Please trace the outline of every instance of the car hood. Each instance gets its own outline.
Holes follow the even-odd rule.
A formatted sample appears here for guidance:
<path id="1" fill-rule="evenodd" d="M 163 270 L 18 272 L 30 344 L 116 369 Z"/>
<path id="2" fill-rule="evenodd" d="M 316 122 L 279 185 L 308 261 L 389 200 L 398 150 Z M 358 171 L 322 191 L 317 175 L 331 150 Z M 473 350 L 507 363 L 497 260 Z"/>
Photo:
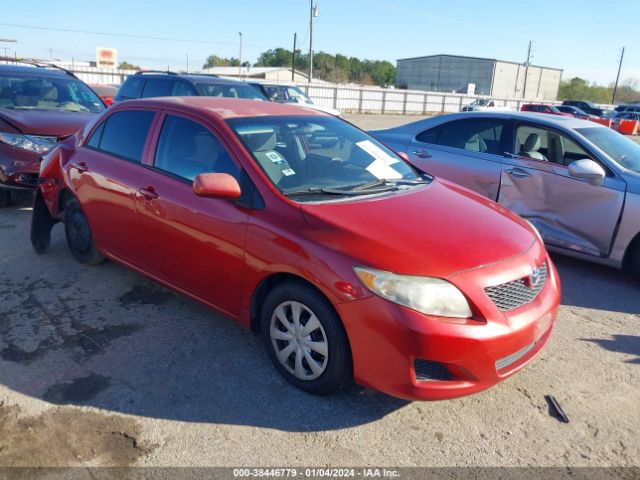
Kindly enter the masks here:
<path id="1" fill-rule="evenodd" d="M 362 265 L 402 274 L 431 276 L 445 278 L 461 271 L 499 262 L 524 253 L 534 244 L 537 238 L 526 222 L 499 205 L 464 188 L 443 180 L 434 180 L 430 185 L 388 195 L 362 198 L 354 201 L 310 204 L 300 204 L 306 221 L 313 229 L 314 240 L 352 257 Z"/>
<path id="2" fill-rule="evenodd" d="M 24 134 L 43 135 L 49 136 L 64 137 L 68 136 L 74 133 L 95 116 L 95 114 L 89 113 L 66 112 L 58 111 L 28 110 L 13 110 L 5 108 L 0 108 L 0 118 L 10 124 Z"/>

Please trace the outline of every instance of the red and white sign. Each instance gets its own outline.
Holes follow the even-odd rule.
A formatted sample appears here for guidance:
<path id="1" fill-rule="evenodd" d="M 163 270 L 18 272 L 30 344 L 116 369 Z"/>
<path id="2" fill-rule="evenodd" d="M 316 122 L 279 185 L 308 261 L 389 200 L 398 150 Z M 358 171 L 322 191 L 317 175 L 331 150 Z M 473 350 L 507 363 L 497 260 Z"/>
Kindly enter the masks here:
<path id="1" fill-rule="evenodd" d="M 96 63 L 97 67 L 106 68 L 117 68 L 117 50 L 112 48 L 96 47 Z"/>

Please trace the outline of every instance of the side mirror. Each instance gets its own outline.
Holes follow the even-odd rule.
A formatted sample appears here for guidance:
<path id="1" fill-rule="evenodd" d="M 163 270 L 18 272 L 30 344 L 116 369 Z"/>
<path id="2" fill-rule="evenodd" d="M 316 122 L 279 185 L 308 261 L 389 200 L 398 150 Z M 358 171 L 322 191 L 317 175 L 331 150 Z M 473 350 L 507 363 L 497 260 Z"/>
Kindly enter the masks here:
<path id="1" fill-rule="evenodd" d="M 223 173 L 204 173 L 196 176 L 193 182 L 193 190 L 196 195 L 202 197 L 225 199 L 238 199 L 241 195 L 241 190 L 238 181 L 231 175 Z"/>
<path id="2" fill-rule="evenodd" d="M 595 186 L 599 186 L 603 183 L 606 173 L 602 167 L 591 159 L 582 159 L 571 162 L 568 166 L 569 172 L 572 177 L 588 180 L 591 185 Z"/>

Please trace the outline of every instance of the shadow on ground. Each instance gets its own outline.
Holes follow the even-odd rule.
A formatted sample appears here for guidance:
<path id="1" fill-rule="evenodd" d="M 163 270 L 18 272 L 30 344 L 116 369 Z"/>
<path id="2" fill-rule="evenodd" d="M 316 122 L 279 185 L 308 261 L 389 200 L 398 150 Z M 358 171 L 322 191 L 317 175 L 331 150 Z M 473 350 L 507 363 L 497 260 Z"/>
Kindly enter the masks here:
<path id="1" fill-rule="evenodd" d="M 581 340 L 594 343 L 610 351 L 635 356 L 635 357 L 625 361 L 628 363 L 640 364 L 640 336 L 628 335 L 613 335 L 611 339 L 583 339 Z"/>
<path id="2" fill-rule="evenodd" d="M 640 281 L 633 279 L 629 273 L 608 267 L 560 255 L 554 254 L 553 260 L 560 274 L 562 287 L 562 304 L 595 309 L 640 315 Z"/>
<path id="3" fill-rule="evenodd" d="M 0 256 L 0 290 L 6 298 L 0 307 L 0 382 L 15 391 L 56 404 L 86 405 L 134 415 L 184 421 L 257 426 L 289 431 L 318 431 L 346 428 L 373 422 L 405 406 L 407 402 L 353 386 L 338 395 L 323 398 L 308 395 L 287 384 L 271 365 L 260 338 L 207 308 L 169 291 L 124 268 L 109 262 L 95 267 L 85 267 L 75 262 L 67 250 L 62 229 L 59 225 L 54 228 L 51 251 L 39 257 L 32 251 L 28 240 L 29 202 L 0 213 L 0 243 L 10 246 Z"/>

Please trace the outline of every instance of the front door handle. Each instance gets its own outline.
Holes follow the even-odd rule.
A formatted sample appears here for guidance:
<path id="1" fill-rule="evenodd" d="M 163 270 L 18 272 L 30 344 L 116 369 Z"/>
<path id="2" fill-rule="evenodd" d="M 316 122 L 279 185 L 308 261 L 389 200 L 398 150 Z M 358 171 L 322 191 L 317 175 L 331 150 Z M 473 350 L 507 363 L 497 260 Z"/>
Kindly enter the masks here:
<path id="1" fill-rule="evenodd" d="M 530 177 L 531 175 L 528 171 L 518 168 L 513 168 L 515 169 L 507 170 L 504 172 L 516 178 L 523 178 Z"/>
<path id="2" fill-rule="evenodd" d="M 81 162 L 75 163 L 71 163 L 70 167 L 77 170 L 80 173 L 84 173 L 88 171 L 88 166 L 87 168 L 86 162 L 82 161 Z"/>
<path id="3" fill-rule="evenodd" d="M 150 201 L 158 198 L 158 195 L 153 186 L 149 186 L 145 187 L 141 187 L 138 189 L 138 193 L 144 197 L 147 201 Z"/>
<path id="4" fill-rule="evenodd" d="M 433 156 L 428 152 L 429 151 L 423 149 L 419 149 L 412 152 L 411 153 L 416 156 L 420 158 L 429 158 Z"/>

